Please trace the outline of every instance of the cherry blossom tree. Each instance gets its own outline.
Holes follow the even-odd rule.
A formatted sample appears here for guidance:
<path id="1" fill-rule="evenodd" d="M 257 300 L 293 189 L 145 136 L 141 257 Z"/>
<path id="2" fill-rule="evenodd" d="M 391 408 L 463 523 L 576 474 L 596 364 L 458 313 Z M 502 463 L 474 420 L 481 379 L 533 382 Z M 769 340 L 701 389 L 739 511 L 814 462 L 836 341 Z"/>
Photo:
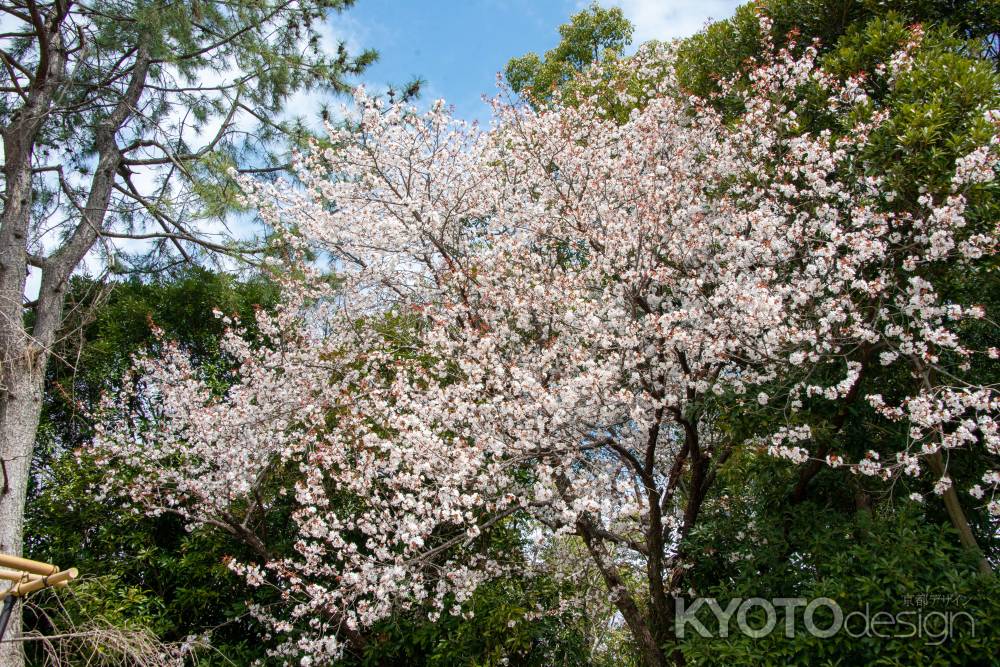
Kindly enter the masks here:
<path id="1" fill-rule="evenodd" d="M 919 31 L 896 56 L 868 78 L 837 81 L 817 66 L 815 47 L 792 44 L 757 63 L 748 86 L 722 86 L 746 108 L 735 122 L 724 121 L 709 101 L 685 94 L 674 81 L 671 46 L 648 46 L 633 59 L 629 83 L 616 88 L 625 104 L 643 100 L 623 124 L 609 115 L 598 96 L 534 109 L 497 100 L 488 132 L 454 119 L 440 102 L 426 113 L 357 94 L 357 112 L 344 127 L 330 127 L 329 143 L 296 160 L 301 187 L 244 181 L 248 201 L 286 235 L 285 306 L 257 319 L 266 343 L 252 345 L 234 320 L 224 342 L 233 366 L 231 386 L 220 393 L 178 348 L 140 361 L 125 398 L 110 396 L 96 447 L 114 468 L 107 492 L 123 490 L 147 511 L 180 513 L 192 526 L 214 525 L 248 542 L 261 558 L 230 566 L 253 586 L 276 585 L 289 603 L 281 610 L 256 610 L 274 631 L 288 636 L 275 655 L 323 664 L 364 641 L 364 628 L 400 607 L 458 614 L 476 586 L 508 568 L 506 560 L 477 548 L 492 529 L 520 521 L 542 541 L 571 534 L 581 539 L 647 665 L 668 663 L 676 598 L 697 555 L 684 549 L 723 465 L 739 449 L 786 458 L 804 468 L 829 465 L 876 477 L 925 476 L 934 482 L 967 549 L 979 550 L 946 467 L 951 455 L 972 455 L 990 470 L 973 495 L 997 516 L 998 390 L 969 374 L 972 361 L 996 359 L 997 349 L 976 349 L 963 338 L 963 323 L 988 318 L 982 306 L 946 301 L 935 282 L 944 267 L 975 271 L 996 252 L 997 223 L 968 214 L 970 196 L 992 186 L 999 157 L 1000 112 L 984 108 L 978 121 L 993 137 L 956 162 L 949 192 L 902 207 L 883 178 L 867 169 L 866 150 L 890 115 L 865 95 L 870 85 L 890 86 L 911 67 Z M 809 416 L 819 403 L 842 407 L 863 400 L 908 432 L 891 461 L 874 452 L 856 461 L 815 440 Z M 272 501 L 265 480 L 289 468 L 296 471 L 295 555 L 276 555 L 251 527 Z M 721 411 L 770 411 L 780 425 L 746 440 L 718 426 Z M 914 379 L 904 396 L 861 392 L 862 378 L 885 366 Z M 318 248 L 335 257 L 335 286 L 303 259 Z M 802 131 L 804 113 L 824 118 L 829 130 Z"/>

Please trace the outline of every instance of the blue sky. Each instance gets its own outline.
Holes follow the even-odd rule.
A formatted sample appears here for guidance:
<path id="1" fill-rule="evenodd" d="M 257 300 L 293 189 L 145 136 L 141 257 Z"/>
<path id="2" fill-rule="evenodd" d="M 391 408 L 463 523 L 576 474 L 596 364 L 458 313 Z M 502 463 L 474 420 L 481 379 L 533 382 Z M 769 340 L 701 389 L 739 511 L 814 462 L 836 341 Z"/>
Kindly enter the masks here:
<path id="1" fill-rule="evenodd" d="M 331 27 L 334 35 L 347 40 L 349 46 L 374 48 L 380 52 L 380 61 L 363 76 L 366 83 L 377 88 L 387 83 L 402 84 L 418 75 L 427 81 L 422 98 L 427 101 L 442 97 L 455 106 L 457 116 L 467 119 L 488 120 L 488 112 L 481 100 L 482 94 L 495 95 L 495 77 L 509 59 L 531 51 L 541 53 L 558 43 L 557 27 L 589 3 L 585 0 L 359 0 L 355 6 L 333 20 Z M 636 27 L 636 43 L 652 38 L 663 39 L 693 34 L 708 20 L 729 17 L 739 2 L 729 0 L 604 0 L 603 6 L 619 5 Z"/>

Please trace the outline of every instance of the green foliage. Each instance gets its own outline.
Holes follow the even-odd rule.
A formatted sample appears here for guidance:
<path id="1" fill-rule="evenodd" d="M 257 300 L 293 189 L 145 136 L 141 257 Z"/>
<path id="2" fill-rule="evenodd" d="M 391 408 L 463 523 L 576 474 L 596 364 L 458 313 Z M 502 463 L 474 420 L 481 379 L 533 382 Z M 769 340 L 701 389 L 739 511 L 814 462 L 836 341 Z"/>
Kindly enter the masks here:
<path id="1" fill-rule="evenodd" d="M 586 9 L 572 16 L 570 22 L 559 27 L 560 41 L 556 47 L 548 51 L 541 57 L 534 53 L 511 59 L 505 67 L 505 77 L 512 90 L 535 102 L 541 102 L 549 99 L 554 91 L 572 81 L 575 76 L 594 63 L 612 61 L 621 58 L 625 47 L 631 43 L 633 28 L 619 8 L 603 9 L 595 2 Z"/>
<path id="2" fill-rule="evenodd" d="M 872 147 L 873 165 L 886 176 L 889 184 L 902 196 L 901 203 L 915 202 L 919 194 L 928 193 L 941 199 L 950 192 L 950 176 L 957 158 L 963 156 L 990 136 L 991 129 L 982 114 L 1000 103 L 997 85 L 1000 81 L 995 71 L 986 61 L 969 58 L 962 51 L 963 44 L 939 30 L 931 30 L 917 53 L 912 70 L 900 77 L 880 102 L 893 111 L 893 116 L 873 137 Z M 838 72 L 859 71 L 873 54 L 883 50 L 903 29 L 902 20 L 893 14 L 885 19 L 872 20 L 863 30 L 851 31 L 828 59 L 832 70 Z"/>
<path id="3" fill-rule="evenodd" d="M 376 640 L 368 654 L 356 660 L 344 660 L 345 665 L 371 666 L 378 665 L 426 665 L 438 667 L 522 665 L 586 665 L 590 647 L 569 613 L 548 613 L 535 617 L 527 616 L 537 610 L 558 608 L 559 599 L 574 592 L 546 577 L 526 578 L 509 577 L 480 587 L 467 605 L 466 617 L 446 615 L 435 622 L 413 615 L 399 615 L 377 625 L 371 633 Z"/>
<path id="4" fill-rule="evenodd" d="M 774 23 L 771 37 L 779 47 L 785 45 L 791 35 L 802 45 L 814 43 L 823 51 L 850 46 L 840 40 L 847 34 L 849 41 L 868 29 L 869 22 L 883 21 L 890 16 L 896 17 L 895 24 L 902 26 L 921 24 L 940 28 L 944 34 L 953 34 L 969 41 L 970 55 L 983 54 L 996 65 L 997 27 L 1000 23 L 1000 4 L 994 1 L 960 0 L 953 2 L 940 2 L 936 0 L 764 0 L 739 6 L 732 18 L 714 23 L 698 34 L 683 41 L 679 53 L 678 76 L 682 86 L 696 95 L 707 97 L 717 92 L 719 81 L 747 71 L 745 65 L 760 55 L 759 12 L 765 13 Z M 738 112 L 729 101 L 722 101 L 724 108 L 731 113 Z M 898 47 L 899 43 L 883 42 L 882 46 L 891 50 Z"/>
<path id="5" fill-rule="evenodd" d="M 919 625 L 915 631 L 902 624 L 882 627 L 886 637 L 858 637 L 863 626 L 860 615 L 851 616 L 846 629 L 828 638 L 814 637 L 804 630 L 802 607 L 796 611 L 796 633 L 792 639 L 784 637 L 784 609 L 777 608 L 777 628 L 765 637 L 755 639 L 738 632 L 734 616 L 729 638 L 701 638 L 689 625 L 682 647 L 690 665 L 769 665 L 989 665 L 995 657 L 994 629 L 1000 621 L 1000 585 L 995 578 L 977 575 L 974 564 L 959 550 L 957 536 L 948 528 L 927 522 L 918 509 L 904 506 L 873 516 L 865 512 L 847 514 L 836 508 L 813 505 L 793 512 L 795 551 L 787 553 L 780 525 L 748 527 L 738 510 L 714 525 L 711 544 L 723 553 L 742 544 L 751 558 L 731 564 L 724 558 L 709 558 L 697 568 L 697 595 L 716 598 L 724 608 L 731 598 L 830 598 L 840 606 L 845 617 L 856 611 L 869 617 L 884 611 Z M 706 606 L 697 616 L 711 633 L 719 626 Z M 750 627 L 761 628 L 767 620 L 759 607 L 748 615 Z M 948 614 L 953 632 L 942 635 L 938 613 Z M 831 627 L 833 616 L 817 614 L 816 621 L 819 628 Z M 921 596 L 926 596 L 930 606 L 921 606 Z"/>

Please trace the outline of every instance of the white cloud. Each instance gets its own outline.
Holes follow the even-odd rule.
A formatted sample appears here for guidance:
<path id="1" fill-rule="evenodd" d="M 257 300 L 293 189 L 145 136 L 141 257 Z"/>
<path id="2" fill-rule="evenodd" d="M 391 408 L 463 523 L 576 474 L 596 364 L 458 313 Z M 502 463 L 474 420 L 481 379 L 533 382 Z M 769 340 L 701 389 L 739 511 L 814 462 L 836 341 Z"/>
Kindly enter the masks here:
<path id="1" fill-rule="evenodd" d="M 744 0 L 603 0 L 602 6 L 619 6 L 635 27 L 634 43 L 638 44 L 653 39 L 663 40 L 678 37 L 684 37 L 696 33 L 710 20 L 727 19 Z M 590 4 L 588 0 L 579 4 L 586 6 Z"/>

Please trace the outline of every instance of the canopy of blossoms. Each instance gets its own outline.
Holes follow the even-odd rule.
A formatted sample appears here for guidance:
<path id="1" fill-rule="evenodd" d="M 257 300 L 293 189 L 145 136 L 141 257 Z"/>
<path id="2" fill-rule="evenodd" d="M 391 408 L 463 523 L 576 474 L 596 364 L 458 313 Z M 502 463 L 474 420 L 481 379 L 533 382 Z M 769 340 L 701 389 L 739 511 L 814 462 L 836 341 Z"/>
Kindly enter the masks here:
<path id="1" fill-rule="evenodd" d="M 248 541 L 261 558 L 231 565 L 254 585 L 275 581 L 289 601 L 286 611 L 259 613 L 290 639 L 278 654 L 328 661 L 362 629 L 398 608 L 414 605 L 456 614 L 480 582 L 502 573 L 507 563 L 476 548 L 482 534 L 517 517 L 549 535 L 579 534 L 640 644 L 683 577 L 681 540 L 694 525 L 715 472 L 737 448 L 751 448 L 803 464 L 823 462 L 868 476 L 925 475 L 954 498 L 946 469 L 949 452 L 962 449 L 987 462 L 973 500 L 998 515 L 998 390 L 969 379 L 970 363 L 998 355 L 962 340 L 963 321 L 988 317 L 977 304 L 945 302 L 934 282 L 941 266 L 969 268 L 996 252 L 997 224 L 967 219 L 967 192 L 988 185 L 996 175 L 1000 111 L 982 109 L 993 138 L 956 162 L 951 192 L 901 207 L 880 176 L 865 168 L 866 148 L 888 116 L 864 95 L 870 80 L 835 81 L 817 66 L 815 49 L 791 46 L 758 65 L 748 86 L 728 85 L 746 109 L 736 120 L 723 119 L 710 102 L 683 94 L 674 81 L 670 46 L 651 47 L 636 55 L 620 101 L 638 106 L 624 124 L 608 118 L 598 98 L 536 110 L 498 101 L 489 131 L 454 120 L 440 102 L 425 113 L 356 94 L 357 113 L 297 162 L 298 185 L 246 182 L 247 198 L 283 234 L 285 303 L 276 314 L 259 313 L 255 338 L 234 321 L 224 342 L 234 370 L 221 390 L 175 346 L 140 360 L 126 400 L 110 398 L 95 447 L 120 471 L 108 483 L 151 512 L 178 512 L 193 526 L 216 525 Z M 811 443 L 810 405 L 862 400 L 909 430 L 893 460 L 872 453 L 857 461 Z M 273 558 L 249 519 L 270 502 L 262 490 L 278 470 L 296 470 L 295 557 Z M 782 426 L 747 441 L 735 441 L 712 422 L 720 409 L 770 411 Z M 897 365 L 917 379 L 906 396 L 856 395 L 866 368 Z M 871 78 L 887 86 L 909 67 L 919 34 Z M 626 568 L 647 573 L 651 612 L 642 612 L 622 579 Z M 799 114 L 818 93 L 829 131 L 801 132 Z M 301 258 L 317 248 L 336 259 L 333 285 Z"/>

